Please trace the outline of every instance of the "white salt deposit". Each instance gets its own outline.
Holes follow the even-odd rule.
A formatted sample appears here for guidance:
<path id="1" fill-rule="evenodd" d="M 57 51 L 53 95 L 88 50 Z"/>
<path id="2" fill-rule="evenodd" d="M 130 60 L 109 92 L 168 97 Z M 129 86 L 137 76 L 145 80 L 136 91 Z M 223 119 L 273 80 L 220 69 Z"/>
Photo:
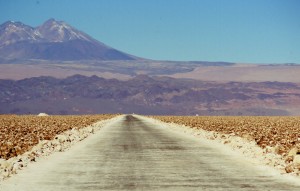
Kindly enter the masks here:
<path id="1" fill-rule="evenodd" d="M 36 116 L 50 116 L 48 114 L 44 113 L 40 113 Z"/>

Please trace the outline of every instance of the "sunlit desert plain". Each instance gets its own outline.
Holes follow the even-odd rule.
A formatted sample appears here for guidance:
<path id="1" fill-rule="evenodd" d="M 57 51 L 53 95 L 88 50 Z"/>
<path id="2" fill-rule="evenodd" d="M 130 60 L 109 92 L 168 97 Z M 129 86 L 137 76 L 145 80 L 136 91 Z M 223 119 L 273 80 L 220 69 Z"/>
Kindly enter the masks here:
<path id="1" fill-rule="evenodd" d="M 4 159 L 8 159 L 20 155 L 29 150 L 40 142 L 46 140 L 51 140 L 57 138 L 56 135 L 60 134 L 68 130 L 84 128 L 100 120 L 103 120 L 111 118 L 116 115 L 93 115 L 71 116 L 44 116 L 42 117 L 30 115 L 0 115 L 0 158 Z"/>
<path id="2" fill-rule="evenodd" d="M 273 117 L 235 116 L 150 116 L 153 118 L 167 123 L 183 125 L 193 129 L 201 129 L 212 133 L 210 139 L 218 139 L 222 134 L 223 138 L 233 136 L 238 136 L 250 142 L 255 142 L 255 144 L 263 149 L 268 153 L 279 155 L 285 162 L 284 168 L 287 173 L 299 171 L 300 141 L 299 133 L 300 129 L 300 117 L 272 116 Z M 53 140 L 58 142 L 58 143 L 46 148 L 55 151 L 60 151 L 59 142 L 72 142 L 74 135 L 60 137 L 60 134 L 69 131 L 82 129 L 100 120 L 104 120 L 112 118 L 118 115 L 105 114 L 100 115 L 64 116 L 42 116 L 44 117 L 29 115 L 0 115 L 0 135 L 1 139 L 0 146 L 0 159 L 6 160 L 23 154 L 31 150 L 34 146 L 43 144 L 43 141 L 48 141 Z M 88 136 L 79 133 L 75 136 Z M 230 138 L 222 143 L 227 144 Z M 33 161 L 35 156 L 30 156 Z"/>

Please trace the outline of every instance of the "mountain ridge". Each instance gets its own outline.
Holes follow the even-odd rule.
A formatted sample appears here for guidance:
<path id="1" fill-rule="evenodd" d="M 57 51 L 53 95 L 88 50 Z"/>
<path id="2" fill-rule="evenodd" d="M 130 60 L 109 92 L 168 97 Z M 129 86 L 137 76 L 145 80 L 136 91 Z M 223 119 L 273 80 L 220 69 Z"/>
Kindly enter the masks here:
<path id="1" fill-rule="evenodd" d="M 0 25 L 0 57 L 7 60 L 30 59 L 55 60 L 67 61 L 78 60 L 137 60 L 139 58 L 120 51 L 108 46 L 103 43 L 98 41 L 87 34 L 76 29 L 63 21 L 57 21 L 54 19 L 49 19 L 41 25 L 35 28 L 24 24 L 20 22 L 15 22 L 9 21 Z"/>
<path id="2" fill-rule="evenodd" d="M 0 80 L 0 113 L 31 114 L 43 112 L 51 114 L 76 114 L 99 113 L 131 113 L 148 114 L 181 115 L 292 115 L 299 115 L 300 93 L 300 83 L 272 82 L 225 82 L 227 83 L 191 80 L 177 79 L 166 77 L 152 77 L 145 75 L 140 75 L 125 81 L 114 79 L 106 79 L 94 75 L 89 77 L 77 74 L 63 79 L 51 77 L 40 77 L 28 78 L 21 80 Z"/>

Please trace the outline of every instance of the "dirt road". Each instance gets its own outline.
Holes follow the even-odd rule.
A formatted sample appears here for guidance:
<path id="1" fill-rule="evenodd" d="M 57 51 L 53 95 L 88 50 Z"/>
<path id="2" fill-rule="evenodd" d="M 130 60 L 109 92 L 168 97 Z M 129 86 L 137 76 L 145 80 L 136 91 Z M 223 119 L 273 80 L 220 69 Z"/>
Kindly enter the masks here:
<path id="1" fill-rule="evenodd" d="M 94 135 L 79 143 L 66 152 L 54 154 L 47 159 L 32 165 L 6 181 L 0 186 L 0 190 L 41 190 L 45 191 L 54 190 L 166 190 L 271 190 L 300 190 L 300 186 L 295 184 L 293 179 L 289 179 L 278 175 L 270 169 L 257 166 L 241 156 L 235 154 L 221 145 L 212 145 L 204 140 L 199 140 L 152 124 L 132 116 L 128 115 L 113 124 L 105 127 Z"/>

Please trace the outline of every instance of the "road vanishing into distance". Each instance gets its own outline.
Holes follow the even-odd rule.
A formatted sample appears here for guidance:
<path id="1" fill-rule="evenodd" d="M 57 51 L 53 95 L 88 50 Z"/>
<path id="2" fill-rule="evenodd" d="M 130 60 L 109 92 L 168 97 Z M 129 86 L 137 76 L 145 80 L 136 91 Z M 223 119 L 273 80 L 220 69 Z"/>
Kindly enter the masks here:
<path id="1" fill-rule="evenodd" d="M 17 175 L 9 179 L 1 186 L 0 190 L 29 190 L 54 191 L 65 190 L 154 190 L 236 190 L 281 190 L 300 190 L 298 186 L 291 180 L 279 176 L 248 162 L 240 157 L 233 155 L 229 152 L 222 151 L 221 147 L 217 147 L 200 140 L 153 124 L 135 116 L 127 115 L 110 125 L 103 127 L 100 131 L 74 146 L 66 152 L 55 153 L 46 160 L 38 162 L 27 169 L 23 170 Z"/>

